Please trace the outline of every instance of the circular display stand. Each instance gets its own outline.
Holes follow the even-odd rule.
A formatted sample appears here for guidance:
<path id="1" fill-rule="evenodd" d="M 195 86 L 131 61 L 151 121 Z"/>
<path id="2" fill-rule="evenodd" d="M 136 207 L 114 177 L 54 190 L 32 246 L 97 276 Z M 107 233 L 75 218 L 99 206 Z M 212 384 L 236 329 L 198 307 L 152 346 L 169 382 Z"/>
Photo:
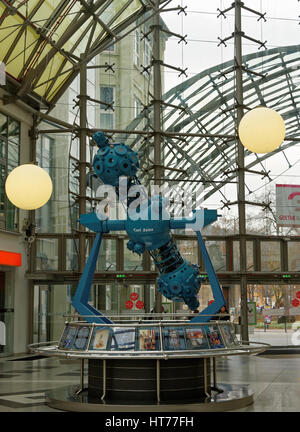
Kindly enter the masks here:
<path id="1" fill-rule="evenodd" d="M 156 403 L 137 402 L 133 404 L 123 403 L 110 403 L 99 398 L 91 396 L 87 389 L 78 394 L 78 386 L 69 386 L 50 391 L 46 393 L 47 404 L 54 409 L 76 412 L 183 412 L 218 412 L 243 408 L 253 403 L 253 392 L 245 385 L 240 385 L 218 384 L 223 393 L 217 393 L 204 397 L 199 397 L 197 401 L 187 399 L 181 403 L 166 403 L 162 402 Z"/>
<path id="2" fill-rule="evenodd" d="M 89 324 L 85 322 L 67 323 L 59 343 L 47 343 L 30 345 L 30 349 L 38 354 L 81 360 L 80 385 L 67 387 L 49 391 L 46 395 L 48 405 L 57 409 L 71 411 L 129 412 L 198 411 L 221 411 L 238 409 L 253 403 L 253 392 L 245 385 L 217 384 L 216 358 L 224 356 L 257 354 L 264 351 L 269 345 L 256 342 L 242 342 L 230 336 L 231 323 L 220 323 L 212 322 L 204 324 L 162 322 L 119 324 Z M 211 349 L 195 347 L 196 340 L 191 341 L 198 331 L 202 334 L 199 343 L 206 343 Z M 88 364 L 88 384 L 85 383 L 85 364 L 86 360 Z M 177 331 L 177 343 L 179 348 L 175 349 L 173 345 Z M 145 331 L 152 334 L 152 339 L 145 335 Z"/>

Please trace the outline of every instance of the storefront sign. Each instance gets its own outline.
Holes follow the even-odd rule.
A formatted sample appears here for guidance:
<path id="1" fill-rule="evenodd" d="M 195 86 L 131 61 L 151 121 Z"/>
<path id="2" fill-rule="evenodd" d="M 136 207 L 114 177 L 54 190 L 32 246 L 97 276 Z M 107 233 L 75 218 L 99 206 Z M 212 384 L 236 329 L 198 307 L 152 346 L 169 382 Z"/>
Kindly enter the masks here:
<path id="1" fill-rule="evenodd" d="M 139 300 L 140 301 L 137 301 L 135 305 L 137 309 L 143 309 L 144 307 L 144 303 L 143 302 Z"/>
<path id="2" fill-rule="evenodd" d="M 300 291 L 297 291 L 296 294 L 296 296 L 299 300 L 300 298 Z"/>
<path id="3" fill-rule="evenodd" d="M 139 296 L 139 294 L 135 292 L 134 292 L 130 294 L 130 298 L 133 302 L 134 301 L 138 300 Z"/>
<path id="4" fill-rule="evenodd" d="M 300 303 L 300 301 L 297 299 L 293 299 L 292 302 L 292 306 L 294 307 L 298 307 Z"/>
<path id="5" fill-rule="evenodd" d="M 0 265 L 15 266 L 21 266 L 21 255 L 20 253 L 16 253 L 5 251 L 0 250 Z"/>
<path id="6" fill-rule="evenodd" d="M 300 227 L 300 185 L 276 184 L 276 221 L 278 227 Z"/>

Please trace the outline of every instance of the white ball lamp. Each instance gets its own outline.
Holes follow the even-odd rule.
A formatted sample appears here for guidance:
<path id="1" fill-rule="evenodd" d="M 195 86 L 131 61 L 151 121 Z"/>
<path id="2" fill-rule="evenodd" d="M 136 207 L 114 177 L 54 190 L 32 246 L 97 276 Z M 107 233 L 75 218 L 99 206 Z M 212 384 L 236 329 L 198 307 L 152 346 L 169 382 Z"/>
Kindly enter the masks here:
<path id="1" fill-rule="evenodd" d="M 52 185 L 52 181 L 48 173 L 43 169 L 33 164 L 25 164 L 17 167 L 11 171 L 6 180 L 5 187 L 6 194 L 9 200 L 18 208 L 26 210 L 35 210 L 47 203 L 51 196 L 53 187 Z"/>
<path id="2" fill-rule="evenodd" d="M 268 153 L 273 151 L 279 147 L 283 141 L 285 136 L 285 124 L 280 114 L 272 109 L 264 107 L 257 107 L 247 112 L 241 120 L 238 129 L 239 138 L 244 147 L 254 153 Z"/>

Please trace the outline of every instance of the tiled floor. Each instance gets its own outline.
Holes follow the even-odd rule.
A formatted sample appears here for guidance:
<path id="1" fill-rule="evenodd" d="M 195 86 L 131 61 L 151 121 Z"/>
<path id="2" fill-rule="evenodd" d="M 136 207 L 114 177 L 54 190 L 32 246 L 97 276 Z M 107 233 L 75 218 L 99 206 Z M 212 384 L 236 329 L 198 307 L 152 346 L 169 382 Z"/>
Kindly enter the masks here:
<path id="1" fill-rule="evenodd" d="M 255 404 L 237 411 L 292 412 L 300 412 L 300 356 L 296 355 L 285 356 L 287 355 L 276 356 L 272 355 L 268 357 L 258 356 L 237 356 L 218 359 L 217 364 L 217 378 L 219 383 L 238 384 L 248 384 L 255 393 Z M 62 387 L 72 384 L 79 384 L 79 363 L 61 361 L 55 358 L 46 358 L 37 360 L 17 361 L 12 361 L 8 358 L 0 358 L 0 412 L 22 412 L 26 411 L 37 412 L 51 412 L 58 411 L 46 406 L 44 392 L 51 389 Z"/>

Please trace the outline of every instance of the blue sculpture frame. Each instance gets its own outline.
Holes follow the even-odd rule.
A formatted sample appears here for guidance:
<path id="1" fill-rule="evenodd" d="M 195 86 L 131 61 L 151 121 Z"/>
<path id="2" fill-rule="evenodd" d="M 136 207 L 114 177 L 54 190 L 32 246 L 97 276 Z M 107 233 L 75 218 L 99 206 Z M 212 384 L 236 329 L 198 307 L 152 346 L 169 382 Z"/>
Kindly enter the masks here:
<path id="1" fill-rule="evenodd" d="M 89 295 L 95 271 L 96 264 L 102 240 L 102 234 L 117 230 L 125 230 L 126 221 L 122 220 L 110 220 L 100 221 L 94 211 L 92 213 L 81 215 L 80 220 L 81 224 L 97 233 L 89 256 L 78 285 L 72 304 L 79 314 L 83 316 L 87 322 L 96 323 L 112 324 L 113 322 L 95 308 L 88 304 Z M 170 219 L 169 224 L 170 229 L 181 229 L 193 223 L 197 225 L 196 234 L 199 246 L 212 290 L 214 301 L 197 315 L 191 319 L 191 322 L 208 322 L 220 311 L 221 307 L 225 305 L 225 299 L 211 261 L 200 232 L 200 226 L 203 227 L 213 222 L 217 219 L 217 211 L 204 209 L 196 211 L 192 219 Z"/>

